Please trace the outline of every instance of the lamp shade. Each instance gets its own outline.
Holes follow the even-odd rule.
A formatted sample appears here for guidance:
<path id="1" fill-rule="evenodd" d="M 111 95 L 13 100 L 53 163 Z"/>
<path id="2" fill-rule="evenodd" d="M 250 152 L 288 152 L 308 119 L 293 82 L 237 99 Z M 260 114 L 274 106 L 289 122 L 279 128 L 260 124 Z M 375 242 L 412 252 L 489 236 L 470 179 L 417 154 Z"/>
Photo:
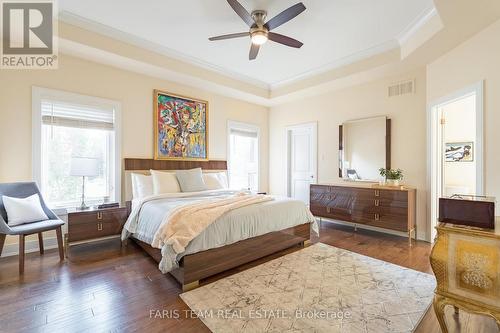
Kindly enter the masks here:
<path id="1" fill-rule="evenodd" d="M 71 162 L 70 176 L 86 176 L 91 177 L 99 175 L 99 161 L 97 158 L 79 157 L 72 157 Z"/>

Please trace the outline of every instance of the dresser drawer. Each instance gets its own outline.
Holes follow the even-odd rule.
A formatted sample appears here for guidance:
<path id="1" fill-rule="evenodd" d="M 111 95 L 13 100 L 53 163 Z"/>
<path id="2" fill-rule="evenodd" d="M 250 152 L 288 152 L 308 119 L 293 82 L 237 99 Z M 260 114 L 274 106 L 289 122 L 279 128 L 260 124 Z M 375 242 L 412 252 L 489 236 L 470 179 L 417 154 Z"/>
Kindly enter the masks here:
<path id="1" fill-rule="evenodd" d="M 379 198 L 383 201 L 389 202 L 393 201 L 408 202 L 408 193 L 407 191 L 387 190 L 376 190 L 374 191 L 378 191 L 378 197 L 375 193 L 375 196 Z"/>

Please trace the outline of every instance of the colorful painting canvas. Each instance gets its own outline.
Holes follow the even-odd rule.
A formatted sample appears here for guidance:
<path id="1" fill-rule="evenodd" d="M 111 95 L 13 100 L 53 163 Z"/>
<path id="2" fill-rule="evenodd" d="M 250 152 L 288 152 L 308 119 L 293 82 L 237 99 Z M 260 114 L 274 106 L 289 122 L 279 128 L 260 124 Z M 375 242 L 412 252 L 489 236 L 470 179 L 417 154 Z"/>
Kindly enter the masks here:
<path id="1" fill-rule="evenodd" d="M 155 90 L 154 96 L 155 128 L 155 159 L 183 159 L 187 160 L 194 159 L 204 160 L 208 159 L 208 128 L 207 124 L 208 110 L 208 102 L 175 95 Z"/>
<path id="2" fill-rule="evenodd" d="M 446 143 L 445 152 L 445 162 L 471 162 L 474 160 L 473 155 L 473 142 L 462 142 L 460 143 Z"/>

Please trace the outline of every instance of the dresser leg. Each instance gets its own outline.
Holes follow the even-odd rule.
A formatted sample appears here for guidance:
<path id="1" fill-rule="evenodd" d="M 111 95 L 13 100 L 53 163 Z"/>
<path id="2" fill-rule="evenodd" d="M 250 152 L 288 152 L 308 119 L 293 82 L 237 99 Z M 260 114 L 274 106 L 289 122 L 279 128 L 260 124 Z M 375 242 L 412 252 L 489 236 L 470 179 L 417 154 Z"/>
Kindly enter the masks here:
<path id="1" fill-rule="evenodd" d="M 444 315 L 444 308 L 446 304 L 444 297 L 437 295 L 434 296 L 433 305 L 434 311 L 440 326 L 441 330 L 442 333 L 448 333 Z"/>

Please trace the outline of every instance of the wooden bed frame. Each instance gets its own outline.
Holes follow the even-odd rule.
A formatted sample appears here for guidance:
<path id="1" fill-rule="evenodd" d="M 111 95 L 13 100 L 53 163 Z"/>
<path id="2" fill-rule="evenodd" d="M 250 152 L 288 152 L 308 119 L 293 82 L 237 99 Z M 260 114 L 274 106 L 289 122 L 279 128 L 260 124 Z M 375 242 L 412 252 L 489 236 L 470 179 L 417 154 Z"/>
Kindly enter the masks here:
<path id="1" fill-rule="evenodd" d="M 280 251 L 297 245 L 306 246 L 310 241 L 310 223 L 305 224 L 247 239 L 228 245 L 184 256 L 181 260 L 178 267 L 169 273 L 182 285 L 183 292 L 197 287 L 200 280 Z M 227 161 L 178 161 L 174 160 L 162 161 L 147 159 L 127 159 L 125 161 L 125 171 L 142 171 L 151 169 L 162 170 L 179 170 L 200 167 L 206 170 L 227 170 Z M 133 238 L 130 238 L 135 242 L 157 262 L 161 260 L 161 250 L 152 247 L 148 244 Z M 126 205 L 130 208 L 130 201 Z"/>

